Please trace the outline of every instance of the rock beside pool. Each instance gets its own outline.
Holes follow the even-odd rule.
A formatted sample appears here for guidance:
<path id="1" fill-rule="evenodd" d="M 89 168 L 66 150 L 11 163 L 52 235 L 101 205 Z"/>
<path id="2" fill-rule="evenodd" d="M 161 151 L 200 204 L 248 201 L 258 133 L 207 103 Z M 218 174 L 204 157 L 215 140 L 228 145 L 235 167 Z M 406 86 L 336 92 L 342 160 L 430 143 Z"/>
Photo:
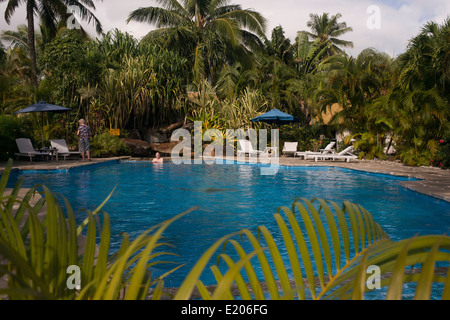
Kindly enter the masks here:
<path id="1" fill-rule="evenodd" d="M 131 151 L 131 157 L 144 158 L 154 157 L 157 152 L 161 153 L 161 155 L 166 157 L 171 155 L 172 149 L 180 142 L 175 142 L 171 141 L 171 137 L 174 131 L 178 129 L 184 129 L 190 132 L 194 129 L 194 124 L 191 122 L 185 124 L 183 120 L 165 127 L 156 129 L 152 128 L 145 129 L 141 132 L 136 130 L 130 132 L 129 138 L 123 138 L 122 140 Z"/>
<path id="2" fill-rule="evenodd" d="M 151 144 L 154 151 L 157 152 L 161 152 L 159 153 L 163 156 L 170 156 L 173 148 L 178 144 L 180 143 L 178 142 L 169 142 L 165 143 Z"/>
<path id="3" fill-rule="evenodd" d="M 129 149 L 130 149 L 132 157 L 147 158 L 155 156 L 156 152 L 160 152 L 162 156 L 167 156 L 171 154 L 172 150 L 179 142 L 155 143 L 150 143 L 142 140 L 136 139 L 123 138 L 122 140 Z"/>
<path id="4" fill-rule="evenodd" d="M 149 157 L 155 154 L 151 144 L 147 142 L 142 140 L 134 139 L 123 138 L 122 140 L 125 144 L 130 150 L 133 157 Z"/>

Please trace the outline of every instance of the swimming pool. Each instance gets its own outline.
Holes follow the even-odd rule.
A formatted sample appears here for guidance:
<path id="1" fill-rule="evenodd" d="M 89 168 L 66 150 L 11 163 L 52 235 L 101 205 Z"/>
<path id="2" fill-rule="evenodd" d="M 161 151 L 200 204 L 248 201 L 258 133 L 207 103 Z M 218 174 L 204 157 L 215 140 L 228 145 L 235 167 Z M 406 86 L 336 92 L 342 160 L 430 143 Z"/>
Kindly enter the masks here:
<path id="1" fill-rule="evenodd" d="M 127 232 L 133 238 L 153 226 L 197 205 L 198 209 L 177 221 L 164 233 L 165 240 L 176 247 L 170 251 L 180 255 L 179 261 L 187 264 L 166 280 L 166 287 L 178 286 L 203 252 L 220 237 L 245 228 L 254 231 L 257 226 L 264 225 L 271 230 L 277 230 L 273 215 L 279 206 L 290 206 L 296 197 L 311 199 L 316 197 L 336 201 L 339 205 L 345 200 L 360 204 L 369 211 L 393 240 L 399 240 L 419 234 L 441 234 L 450 232 L 450 203 L 408 190 L 398 185 L 404 178 L 330 167 L 281 167 L 275 176 L 260 175 L 260 166 L 245 164 L 201 165 L 177 165 L 167 162 L 163 166 L 141 161 L 123 161 L 59 171 L 17 171 L 12 174 L 10 184 L 20 176 L 25 179 L 24 186 L 29 187 L 41 182 L 68 199 L 75 211 L 85 209 L 93 210 L 106 198 L 117 184 L 116 190 L 104 209 L 111 217 L 112 248 L 116 250 L 120 247 L 121 232 Z M 211 276 L 207 271 L 203 279 L 206 284 L 213 283 Z M 161 267 L 155 273 L 164 273 L 174 266 L 169 264 L 166 270 Z M 79 214 L 80 222 L 85 214 Z"/>

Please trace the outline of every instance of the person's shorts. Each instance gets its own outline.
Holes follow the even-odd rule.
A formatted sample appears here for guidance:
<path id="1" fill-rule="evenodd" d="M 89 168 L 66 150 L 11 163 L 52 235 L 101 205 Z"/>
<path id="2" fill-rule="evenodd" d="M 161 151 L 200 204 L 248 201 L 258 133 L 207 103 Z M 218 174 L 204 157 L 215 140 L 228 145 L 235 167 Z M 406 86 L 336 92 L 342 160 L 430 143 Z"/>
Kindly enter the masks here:
<path id="1" fill-rule="evenodd" d="M 87 151 L 89 151 L 90 147 L 90 141 L 88 140 L 79 140 L 79 150 L 82 154 L 83 153 Z"/>

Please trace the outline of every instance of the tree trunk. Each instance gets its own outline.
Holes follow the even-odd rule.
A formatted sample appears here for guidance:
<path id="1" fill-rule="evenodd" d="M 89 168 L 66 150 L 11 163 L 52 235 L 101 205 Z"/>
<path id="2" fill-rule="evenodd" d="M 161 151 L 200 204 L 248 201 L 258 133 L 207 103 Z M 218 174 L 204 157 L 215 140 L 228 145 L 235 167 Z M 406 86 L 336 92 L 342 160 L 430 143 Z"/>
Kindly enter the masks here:
<path id="1" fill-rule="evenodd" d="M 37 69 L 36 58 L 35 39 L 34 16 L 34 1 L 27 1 L 27 12 L 28 34 L 28 42 L 32 67 L 31 78 L 31 83 L 34 88 L 37 88 Z"/>

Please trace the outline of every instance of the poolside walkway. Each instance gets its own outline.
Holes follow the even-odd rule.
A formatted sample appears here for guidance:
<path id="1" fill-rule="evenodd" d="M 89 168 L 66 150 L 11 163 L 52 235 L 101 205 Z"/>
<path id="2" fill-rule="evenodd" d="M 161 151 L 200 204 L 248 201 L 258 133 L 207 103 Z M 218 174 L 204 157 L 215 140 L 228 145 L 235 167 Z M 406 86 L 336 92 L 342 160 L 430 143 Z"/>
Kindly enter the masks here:
<path id="1" fill-rule="evenodd" d="M 450 202 L 450 170 L 444 170 L 432 167 L 412 167 L 406 166 L 398 162 L 373 160 L 353 160 L 349 163 L 337 160 L 335 161 L 327 160 L 315 162 L 312 160 L 305 160 L 295 157 L 285 157 L 283 156 L 279 158 L 279 164 L 285 166 L 330 166 L 358 170 L 368 172 L 421 179 L 417 181 L 400 181 L 402 186 L 411 190 L 441 199 Z M 36 161 L 31 163 L 28 161 L 13 161 L 13 169 L 26 170 L 44 170 L 67 169 L 115 160 L 130 159 L 130 157 L 116 157 L 114 158 L 95 158 L 90 161 L 82 162 L 81 160 L 51 161 Z M 7 162 L 0 162 L 0 174 L 4 169 Z"/>
<path id="2" fill-rule="evenodd" d="M 401 181 L 400 184 L 404 187 L 414 191 L 438 198 L 450 202 L 450 170 L 444 170 L 434 167 L 412 167 L 404 165 L 398 162 L 373 160 L 353 160 L 349 163 L 342 161 L 321 161 L 316 163 L 312 160 L 302 160 L 295 158 L 280 157 L 280 164 L 290 166 L 331 166 L 351 169 L 374 173 L 383 174 L 413 178 L 421 180 L 415 181 Z"/>

